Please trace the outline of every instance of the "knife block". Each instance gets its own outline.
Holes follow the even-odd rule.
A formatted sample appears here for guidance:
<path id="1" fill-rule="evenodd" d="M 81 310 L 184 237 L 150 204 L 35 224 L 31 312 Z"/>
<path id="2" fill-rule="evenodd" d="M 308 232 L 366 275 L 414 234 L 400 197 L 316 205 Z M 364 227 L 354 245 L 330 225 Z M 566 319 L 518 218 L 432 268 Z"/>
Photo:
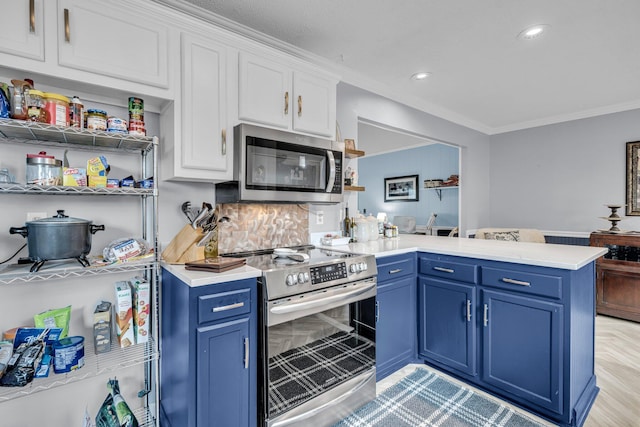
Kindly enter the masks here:
<path id="1" fill-rule="evenodd" d="M 182 264 L 193 261 L 204 259 L 204 246 L 198 248 L 197 244 L 204 236 L 204 234 L 200 228 L 194 229 L 189 223 L 181 229 L 162 252 L 162 259 L 166 262 L 172 264 Z"/>

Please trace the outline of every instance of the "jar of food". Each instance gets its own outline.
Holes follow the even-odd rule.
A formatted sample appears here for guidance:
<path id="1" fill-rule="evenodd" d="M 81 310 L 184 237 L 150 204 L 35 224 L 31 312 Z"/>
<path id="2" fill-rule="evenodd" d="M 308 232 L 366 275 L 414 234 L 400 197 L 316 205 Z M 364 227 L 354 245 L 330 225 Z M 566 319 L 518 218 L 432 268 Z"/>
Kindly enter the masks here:
<path id="1" fill-rule="evenodd" d="M 32 89 L 28 91 L 27 102 L 27 108 L 28 120 L 39 122 L 48 123 L 46 111 L 44 107 L 43 92 L 38 90 Z"/>
<path id="2" fill-rule="evenodd" d="M 47 123 L 57 126 L 69 126 L 69 99 L 65 96 L 59 94 L 43 92 L 44 109 L 47 111 L 48 119 Z"/>
<path id="3" fill-rule="evenodd" d="M 62 185 L 62 161 L 57 159 L 43 151 L 42 151 L 37 154 L 27 154 L 26 165 L 26 178 L 27 184 L 42 185 Z"/>
<path id="4" fill-rule="evenodd" d="M 77 128 L 84 128 L 84 107 L 78 96 L 73 96 L 70 107 L 70 126 Z"/>
<path id="5" fill-rule="evenodd" d="M 106 131 L 107 127 L 107 115 L 106 111 L 97 109 L 88 109 L 86 115 L 86 128 L 92 130 Z"/>

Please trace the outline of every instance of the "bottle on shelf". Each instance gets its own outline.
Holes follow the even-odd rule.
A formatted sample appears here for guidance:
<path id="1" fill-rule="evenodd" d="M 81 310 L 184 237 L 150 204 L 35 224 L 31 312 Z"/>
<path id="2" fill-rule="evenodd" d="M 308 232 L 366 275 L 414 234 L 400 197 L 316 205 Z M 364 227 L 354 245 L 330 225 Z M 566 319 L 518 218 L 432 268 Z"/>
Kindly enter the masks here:
<path id="1" fill-rule="evenodd" d="M 349 216 L 349 212 L 348 207 L 345 207 L 345 216 L 343 226 L 343 235 L 346 237 L 351 237 L 351 220 Z"/>

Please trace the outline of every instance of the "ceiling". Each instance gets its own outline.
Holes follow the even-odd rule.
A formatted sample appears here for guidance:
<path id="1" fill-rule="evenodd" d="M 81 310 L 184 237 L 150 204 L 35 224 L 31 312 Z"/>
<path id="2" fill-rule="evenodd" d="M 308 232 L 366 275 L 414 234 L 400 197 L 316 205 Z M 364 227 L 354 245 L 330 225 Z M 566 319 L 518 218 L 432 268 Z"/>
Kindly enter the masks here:
<path id="1" fill-rule="evenodd" d="M 206 17 L 242 33 L 257 31 L 290 50 L 299 48 L 321 59 L 346 82 L 381 94 L 427 112 L 486 133 L 492 134 L 609 113 L 640 108 L 640 0 L 405 0 L 401 2 L 377 0 L 233 0 L 159 0 Z M 522 30 L 534 24 L 547 24 L 551 28 L 542 36 L 533 40 L 521 40 L 516 37 Z M 424 81 L 413 81 L 409 77 L 417 71 L 427 71 L 433 74 Z M 238 27 L 228 20 L 243 24 Z"/>

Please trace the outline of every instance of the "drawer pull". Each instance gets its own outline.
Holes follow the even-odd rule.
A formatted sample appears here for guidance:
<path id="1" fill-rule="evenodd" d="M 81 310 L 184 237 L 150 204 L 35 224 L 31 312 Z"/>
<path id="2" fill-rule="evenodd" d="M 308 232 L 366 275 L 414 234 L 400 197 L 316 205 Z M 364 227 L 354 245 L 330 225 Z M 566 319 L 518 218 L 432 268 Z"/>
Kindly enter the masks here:
<path id="1" fill-rule="evenodd" d="M 471 300 L 467 300 L 466 308 L 466 312 L 467 322 L 470 322 L 471 320 Z"/>
<path id="2" fill-rule="evenodd" d="M 244 339 L 244 368 L 247 369 L 249 368 L 249 338 L 247 337 L 245 338 Z"/>
<path id="3" fill-rule="evenodd" d="M 488 325 L 488 305 L 486 304 L 484 304 L 483 315 L 483 323 L 485 327 Z"/>
<path id="4" fill-rule="evenodd" d="M 441 267 L 436 267 L 438 266 L 434 267 L 433 266 L 433 270 L 440 271 L 440 272 L 453 273 L 455 272 L 454 269 L 452 269 Z"/>
<path id="5" fill-rule="evenodd" d="M 212 312 L 217 313 L 215 312 L 220 312 L 238 308 L 243 307 L 245 303 L 243 302 L 239 302 L 237 303 L 231 304 L 229 305 L 216 307 L 212 308 Z"/>
<path id="6" fill-rule="evenodd" d="M 379 301 L 376 301 L 375 306 L 375 322 L 377 323 L 379 320 Z"/>
<path id="7" fill-rule="evenodd" d="M 226 154 L 227 148 L 226 133 L 226 129 L 222 129 L 221 134 L 221 153 L 224 157 Z"/>
<path id="8" fill-rule="evenodd" d="M 401 272 L 403 270 L 401 269 L 392 269 L 394 270 L 390 270 L 389 273 L 390 274 L 396 274 Z"/>
<path id="9" fill-rule="evenodd" d="M 529 282 L 521 281 L 513 279 L 507 278 L 502 278 L 501 280 L 506 283 L 529 287 L 532 284 Z"/>

